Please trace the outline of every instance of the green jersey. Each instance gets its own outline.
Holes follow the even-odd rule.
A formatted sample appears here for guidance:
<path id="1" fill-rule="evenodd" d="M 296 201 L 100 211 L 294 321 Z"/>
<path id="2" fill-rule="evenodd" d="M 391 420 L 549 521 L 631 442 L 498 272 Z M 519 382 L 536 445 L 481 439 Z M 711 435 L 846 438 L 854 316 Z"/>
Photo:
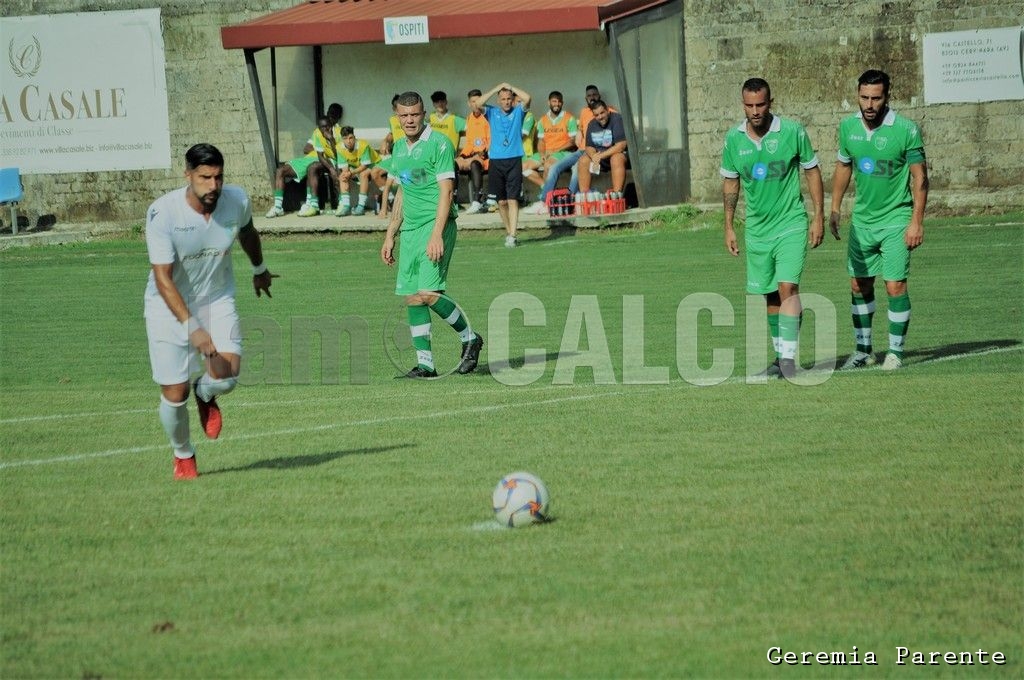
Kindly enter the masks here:
<path id="1" fill-rule="evenodd" d="M 855 165 L 853 173 L 856 190 L 853 218 L 854 226 L 872 229 L 907 226 L 912 214 L 913 202 L 909 184 L 910 165 L 926 162 L 920 131 L 915 123 L 889 110 L 881 124 L 874 130 L 867 129 L 859 112 L 841 121 L 839 128 L 838 159 L 841 163 Z"/>
<path id="2" fill-rule="evenodd" d="M 396 178 L 402 189 L 402 232 L 434 226 L 440 195 L 439 179 L 455 179 L 453 146 L 445 135 L 426 126 L 418 140 L 410 147 L 405 136 L 395 140 L 392 154 L 386 165 L 387 172 Z M 454 219 L 457 215 L 457 206 L 453 201 L 448 219 Z"/>
<path id="3" fill-rule="evenodd" d="M 773 120 L 767 133 L 757 142 L 747 134 L 747 122 L 729 130 L 726 135 L 720 174 L 727 179 L 740 179 L 746 205 L 746 239 L 763 242 L 775 240 L 795 230 L 807 228 L 807 215 L 800 189 L 799 168 L 807 170 L 819 164 L 806 130 L 798 123 L 773 115 Z"/>

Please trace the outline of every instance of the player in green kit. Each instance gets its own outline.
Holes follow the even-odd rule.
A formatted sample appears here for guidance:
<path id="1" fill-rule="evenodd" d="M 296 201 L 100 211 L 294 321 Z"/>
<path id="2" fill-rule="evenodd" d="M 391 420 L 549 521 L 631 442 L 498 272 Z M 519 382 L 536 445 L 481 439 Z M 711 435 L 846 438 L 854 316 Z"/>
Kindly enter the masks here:
<path id="1" fill-rule="evenodd" d="M 413 345 L 417 353 L 417 364 L 403 377 L 416 378 L 437 377 L 431 349 L 431 309 L 447 322 L 459 335 L 462 342 L 462 356 L 457 371 L 461 374 L 470 373 L 476 368 L 484 339 L 472 330 L 460 309 L 449 297 L 445 296 L 447 272 L 455 248 L 457 209 L 453 201 L 455 175 L 454 149 L 447 137 L 424 124 L 425 112 L 422 98 L 415 92 L 404 92 L 396 101 L 396 112 L 405 137 L 395 139 L 391 157 L 387 161 L 387 172 L 398 182 L 399 190 L 381 251 L 381 260 L 390 267 L 394 265 L 395 238 L 400 229 L 401 243 L 395 294 L 405 296 Z"/>
<path id="2" fill-rule="evenodd" d="M 841 121 L 839 128 L 838 160 L 834 174 L 830 221 L 830 231 L 838 240 L 841 203 L 852 176 L 855 182 L 856 193 L 848 244 L 847 268 L 851 279 L 851 308 L 856 348 L 840 370 L 847 370 L 874 365 L 872 350 L 872 322 L 875 309 L 874 280 L 879 273 L 884 278 L 888 300 L 889 348 L 882 366 L 882 370 L 896 370 L 902 366 L 904 345 L 909 325 L 911 308 L 907 285 L 910 252 L 923 243 L 923 220 L 928 191 L 927 167 L 921 134 L 917 125 L 888 108 L 890 77 L 880 70 L 867 70 L 858 79 L 859 112 Z"/>
<path id="3" fill-rule="evenodd" d="M 771 113 L 772 99 L 769 84 L 761 78 L 750 78 L 742 85 L 741 94 L 745 117 L 743 124 L 729 130 L 726 135 L 720 173 L 723 178 L 723 197 L 725 212 L 725 245 L 730 254 L 738 257 L 739 249 L 733 225 L 741 184 L 746 205 L 745 230 L 747 293 L 764 295 L 776 358 L 763 375 L 788 378 L 795 375 L 801 308 L 798 292 L 808 243 L 815 249 L 823 240 L 823 186 L 817 158 L 805 129 L 799 124 Z M 816 213 L 809 226 L 800 188 L 799 168 L 804 168 Z"/>

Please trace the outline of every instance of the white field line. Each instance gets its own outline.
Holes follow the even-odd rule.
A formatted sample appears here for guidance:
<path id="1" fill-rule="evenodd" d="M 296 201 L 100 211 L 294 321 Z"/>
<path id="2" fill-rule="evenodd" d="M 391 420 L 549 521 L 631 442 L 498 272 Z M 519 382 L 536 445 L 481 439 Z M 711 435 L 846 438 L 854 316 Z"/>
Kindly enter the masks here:
<path id="1" fill-rule="evenodd" d="M 1007 352 L 1020 351 L 1024 348 L 1021 344 L 1007 347 L 994 347 L 971 352 L 967 352 L 956 354 L 938 357 L 919 362 L 916 364 L 910 364 L 911 367 L 920 364 L 926 364 L 943 362 Z"/>
<path id="2" fill-rule="evenodd" d="M 483 413 L 515 408 L 517 409 L 573 401 L 586 400 L 624 394 L 623 389 L 584 395 L 575 395 L 538 401 L 507 403 L 472 407 L 450 411 L 390 416 L 275 430 L 256 433 L 241 434 L 222 438 L 216 441 L 242 441 L 277 436 L 312 433 L 347 427 L 370 426 L 404 421 L 456 417 L 477 413 Z M 136 453 L 168 448 L 167 443 L 157 445 L 133 447 L 47 458 L 0 463 L 0 470 L 19 467 L 32 466 Z"/>
<path id="3" fill-rule="evenodd" d="M 588 400 L 626 394 L 637 394 L 648 393 L 689 383 L 674 382 L 667 385 L 638 389 L 604 391 L 590 394 L 559 397 L 538 401 L 506 403 L 471 407 L 450 411 L 391 416 L 284 429 L 230 436 L 217 440 L 231 442 L 279 436 L 319 432 L 345 427 L 370 426 L 404 421 L 454 417 L 473 414 L 575 401 Z M 164 443 L 154 445 L 116 449 L 48 458 L 0 463 L 0 470 L 82 460 L 166 449 L 168 445 Z M 935 358 L 908 365 L 908 367 L 1014 351 L 1021 351 L 1024 347 L 1019 345 L 1010 347 L 997 347 Z M 735 376 L 722 381 L 719 385 L 737 384 L 747 381 L 747 376 Z M 547 386 L 543 389 L 563 388 L 571 386 Z M 271 405 L 291 402 L 269 402 L 265 405 Z M 881 370 L 879 365 L 868 370 Z M 305 402 L 309 400 L 294 400 Z"/>
<path id="4" fill-rule="evenodd" d="M 0 419 L 0 425 L 83 418 L 113 416 L 133 414 L 151 414 L 157 411 L 158 404 L 154 403 L 153 407 L 145 408 L 84 412 L 64 413 L 8 418 Z M 310 399 L 249 402 L 243 401 L 231 401 L 231 408 L 245 408 L 272 407 L 301 404 L 308 404 Z M 332 403 L 361 400 L 365 399 L 365 395 L 349 393 L 330 399 L 319 400 Z M 490 394 L 494 393 L 492 389 L 459 391 L 459 395 Z M 572 386 L 560 385 L 549 385 L 531 388 L 535 390 L 565 389 Z M 345 387 L 345 385 L 339 385 L 335 387 Z M 358 388 L 364 386 L 352 386 Z"/>

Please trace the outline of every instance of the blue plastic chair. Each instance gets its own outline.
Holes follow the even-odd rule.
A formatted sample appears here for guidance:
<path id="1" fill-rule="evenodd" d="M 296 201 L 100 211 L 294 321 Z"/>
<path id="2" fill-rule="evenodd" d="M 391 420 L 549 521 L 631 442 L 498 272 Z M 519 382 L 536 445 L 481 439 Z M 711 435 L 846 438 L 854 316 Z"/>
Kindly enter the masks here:
<path id="1" fill-rule="evenodd" d="M 9 203 L 11 212 L 12 234 L 17 234 L 18 229 L 17 212 L 16 206 L 23 197 L 23 186 L 20 179 L 20 172 L 18 168 L 0 168 L 0 205 L 5 205 Z"/>

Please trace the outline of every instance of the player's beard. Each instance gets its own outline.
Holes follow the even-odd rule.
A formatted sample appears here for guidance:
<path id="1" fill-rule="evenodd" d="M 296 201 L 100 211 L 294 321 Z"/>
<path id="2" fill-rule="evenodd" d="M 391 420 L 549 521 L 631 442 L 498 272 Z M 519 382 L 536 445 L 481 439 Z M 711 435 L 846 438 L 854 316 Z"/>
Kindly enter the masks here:
<path id="1" fill-rule="evenodd" d="M 884 116 L 887 108 L 883 106 L 876 109 L 861 109 L 862 117 L 868 120 L 877 120 Z"/>
<path id="2" fill-rule="evenodd" d="M 767 112 L 756 119 L 752 116 L 747 116 L 747 121 L 750 128 L 759 134 L 767 132 L 771 125 L 771 114 Z"/>
<path id="3" fill-rule="evenodd" d="M 193 188 L 193 193 L 199 202 L 207 211 L 212 212 L 215 208 L 219 199 L 220 194 L 220 190 L 214 189 L 202 195 L 197 194 Z"/>

